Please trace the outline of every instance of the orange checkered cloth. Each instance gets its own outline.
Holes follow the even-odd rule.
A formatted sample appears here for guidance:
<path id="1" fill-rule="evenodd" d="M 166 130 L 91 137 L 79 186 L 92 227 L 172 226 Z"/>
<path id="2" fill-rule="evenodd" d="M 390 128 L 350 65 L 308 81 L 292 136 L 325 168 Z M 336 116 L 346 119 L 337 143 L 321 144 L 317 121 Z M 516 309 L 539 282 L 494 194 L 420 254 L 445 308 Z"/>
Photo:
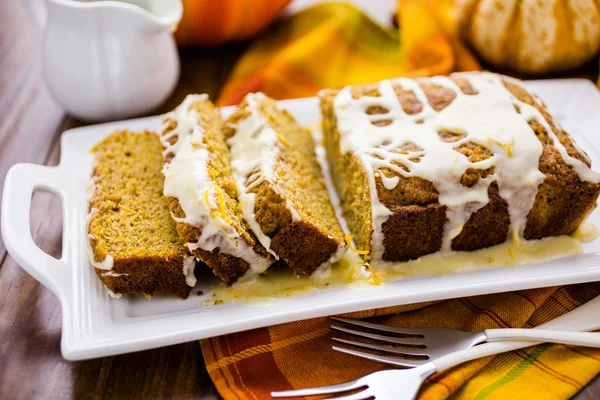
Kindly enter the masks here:
<path id="1" fill-rule="evenodd" d="M 268 399 L 271 391 L 327 385 L 352 380 L 372 372 L 389 367 L 331 350 L 329 321 L 325 318 L 316 318 L 208 339 L 201 342 L 206 368 L 223 399 Z M 420 392 L 419 399 L 530 399 L 551 400 L 568 399 L 578 392 L 600 372 L 600 349 L 553 344 L 544 344 L 470 362 L 429 378 Z M 441 302 L 415 304 L 348 314 L 352 318 L 367 319 L 372 322 L 401 327 L 449 327 L 469 331 L 478 331 L 490 328 L 535 327 L 571 310 L 600 294 L 600 283 L 538 289 L 449 300 Z"/>
<path id="2" fill-rule="evenodd" d="M 381 27 L 356 8 L 342 3 L 322 4 L 296 14 L 256 41 L 238 63 L 219 100 L 220 105 L 237 104 L 247 92 L 261 91 L 278 99 L 313 96 L 321 88 L 364 83 L 394 77 L 445 74 L 458 70 L 473 70 L 481 68 L 476 60 L 454 36 L 455 29 L 449 0 L 401 0 L 399 14 L 401 31 Z M 385 366 L 332 351 L 327 318 L 317 318 L 208 339 L 201 342 L 207 369 L 223 399 L 268 399 L 271 391 L 326 385 L 355 379 Z M 600 350 L 570 346 L 545 344 L 471 362 L 432 377 L 427 381 L 420 394 L 420 399 L 566 399 L 574 395 L 600 372 Z M 573 309 L 600 294 L 600 282 L 580 285 L 556 287 L 401 306 L 349 314 L 353 318 L 367 318 L 374 322 L 403 327 L 424 327 L 441 326 L 473 331 L 489 328 L 534 327 Z"/>

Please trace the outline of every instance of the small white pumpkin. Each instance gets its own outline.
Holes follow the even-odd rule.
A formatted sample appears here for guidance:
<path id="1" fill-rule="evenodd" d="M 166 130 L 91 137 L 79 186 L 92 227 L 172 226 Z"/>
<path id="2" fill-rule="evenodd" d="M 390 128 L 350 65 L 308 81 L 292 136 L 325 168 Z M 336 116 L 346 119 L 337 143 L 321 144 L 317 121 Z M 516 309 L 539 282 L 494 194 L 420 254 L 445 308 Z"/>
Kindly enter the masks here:
<path id="1" fill-rule="evenodd" d="M 456 0 L 456 8 L 461 34 L 475 49 L 483 59 L 498 67 L 508 68 L 522 73 L 537 74 L 569 69 L 579 66 L 591 59 L 600 50 L 600 0 Z"/>

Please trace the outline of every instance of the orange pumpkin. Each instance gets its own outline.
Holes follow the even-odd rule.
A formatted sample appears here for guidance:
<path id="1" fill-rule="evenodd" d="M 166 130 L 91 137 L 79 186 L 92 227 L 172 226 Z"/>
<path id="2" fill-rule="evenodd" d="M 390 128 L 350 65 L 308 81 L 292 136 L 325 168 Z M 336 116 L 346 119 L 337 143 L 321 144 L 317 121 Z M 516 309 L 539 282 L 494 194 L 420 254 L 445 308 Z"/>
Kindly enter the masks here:
<path id="1" fill-rule="evenodd" d="M 292 0 L 183 0 L 184 13 L 175 36 L 180 45 L 194 45 L 215 46 L 227 42 L 248 39 L 272 22 L 288 4 Z"/>
<path id="2" fill-rule="evenodd" d="M 477 51 L 482 58 L 495 66 L 507 68 L 523 73 L 534 74 L 544 73 L 574 68 L 588 61 L 597 54 L 600 48 L 600 1 L 596 0 L 464 0 L 456 0 L 457 11 L 462 33 L 467 40 Z"/>

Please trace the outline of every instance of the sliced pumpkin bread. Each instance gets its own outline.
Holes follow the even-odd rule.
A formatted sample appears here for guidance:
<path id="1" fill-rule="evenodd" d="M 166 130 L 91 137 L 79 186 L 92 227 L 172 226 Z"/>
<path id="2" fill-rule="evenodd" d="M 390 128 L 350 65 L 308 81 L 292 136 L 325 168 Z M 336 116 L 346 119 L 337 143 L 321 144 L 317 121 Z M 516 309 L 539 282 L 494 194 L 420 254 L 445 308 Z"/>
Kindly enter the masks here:
<path id="1" fill-rule="evenodd" d="M 123 294 L 143 294 L 150 296 L 160 293 L 185 299 L 197 281 L 194 275 L 195 261 L 176 231 L 176 225 L 169 212 L 168 199 L 163 196 L 162 148 L 158 135 L 149 132 L 135 133 L 127 131 L 120 131 L 112 134 L 92 148 L 95 161 L 89 206 L 88 226 L 90 258 L 97 275 L 110 291 L 111 295 L 118 297 Z"/>
<path id="2" fill-rule="evenodd" d="M 176 109 L 164 116 L 160 137 L 164 147 L 165 166 L 163 172 L 165 176 L 164 194 L 169 197 L 169 206 L 177 225 L 177 231 L 192 253 L 200 260 L 210 266 L 215 274 L 229 285 L 243 277 L 248 279 L 265 271 L 273 261 L 269 254 L 256 238 L 244 220 L 238 204 L 236 184 L 231 175 L 230 156 L 224 137 L 224 123 L 220 113 L 206 95 L 189 95 Z"/>
<path id="3" fill-rule="evenodd" d="M 278 108 L 274 100 L 261 93 L 247 95 L 236 111 L 227 121 L 226 138 L 231 150 L 231 166 L 237 182 L 238 196 L 244 217 L 261 244 L 276 257 L 282 259 L 299 275 L 309 275 L 322 266 L 326 266 L 339 259 L 346 250 L 342 229 L 330 201 L 321 168 L 315 153 L 315 144 L 309 131 L 299 125 L 287 111 Z"/>

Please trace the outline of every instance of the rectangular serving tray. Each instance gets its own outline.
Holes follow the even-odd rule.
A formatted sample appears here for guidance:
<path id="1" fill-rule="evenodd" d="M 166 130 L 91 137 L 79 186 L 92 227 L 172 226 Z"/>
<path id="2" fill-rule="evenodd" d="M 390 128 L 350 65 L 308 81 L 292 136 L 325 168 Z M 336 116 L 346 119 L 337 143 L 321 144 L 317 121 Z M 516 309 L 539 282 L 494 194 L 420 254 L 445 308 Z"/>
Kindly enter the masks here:
<path id="1" fill-rule="evenodd" d="M 218 281 L 206 273 L 186 301 L 156 296 L 151 301 L 142 297 L 124 296 L 120 299 L 111 299 L 96 276 L 87 258 L 85 225 L 88 208 L 87 188 L 92 170 L 91 147 L 113 131 L 119 129 L 157 131 L 161 117 L 156 116 L 71 129 L 63 134 L 61 163 L 55 167 L 17 163 L 7 174 L 2 203 L 2 233 L 8 251 L 25 270 L 57 296 L 62 306 L 63 324 L 61 347 L 63 356 L 70 360 L 86 359 L 155 348 L 240 331 L 298 320 L 388 306 L 499 292 L 600 280 L 600 241 L 584 244 L 584 255 L 519 267 L 489 268 L 473 270 L 452 275 L 411 277 L 380 286 L 364 287 L 337 287 L 306 295 L 253 303 L 234 303 L 200 307 Z M 600 93 L 592 83 L 584 79 L 529 81 L 528 86 L 544 100 L 551 111 L 588 153 L 596 168 L 600 168 Z M 37 189 L 59 194 L 63 205 L 63 257 L 58 261 L 41 251 L 32 240 L 29 224 L 29 211 L 32 193 Z M 295 116 L 300 123 L 314 125 L 321 119 L 316 97 L 278 102 Z M 594 211 L 589 220 L 600 227 L 600 212 Z M 232 106 L 223 109 L 225 116 L 232 112 Z M 202 290 L 206 295 L 196 296 L 197 290 Z"/>

